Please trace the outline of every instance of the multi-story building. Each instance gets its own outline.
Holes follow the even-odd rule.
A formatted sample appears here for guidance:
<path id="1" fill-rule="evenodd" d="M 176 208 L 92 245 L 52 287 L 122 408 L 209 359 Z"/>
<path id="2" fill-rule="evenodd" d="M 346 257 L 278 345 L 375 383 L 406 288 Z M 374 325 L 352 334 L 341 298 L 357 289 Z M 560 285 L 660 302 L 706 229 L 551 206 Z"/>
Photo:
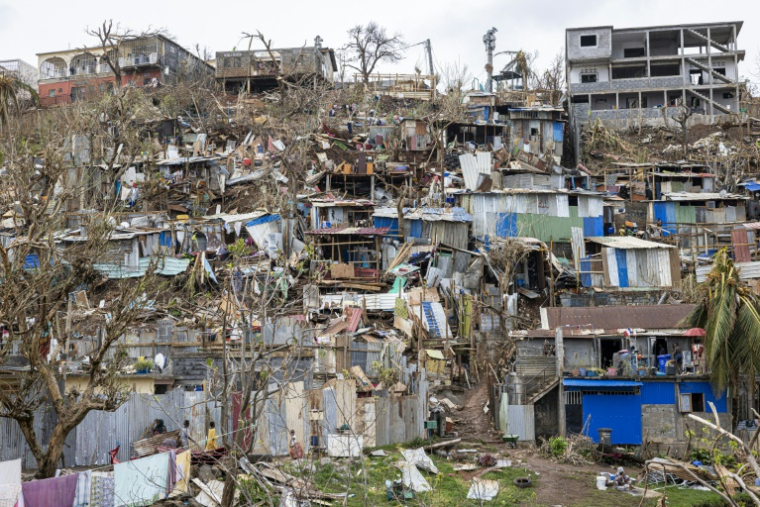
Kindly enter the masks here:
<path id="1" fill-rule="evenodd" d="M 570 101 L 571 125 L 577 142 L 581 125 L 600 118 L 605 122 L 627 122 L 633 119 L 642 123 L 662 121 L 663 113 L 672 116 L 679 114 L 680 104 L 689 107 L 694 115 L 704 117 L 698 121 L 711 122 L 718 115 L 739 113 L 739 62 L 744 59 L 745 51 L 738 49 L 737 37 L 742 27 L 742 22 L 698 24 L 616 29 L 611 26 L 566 29 L 566 62 L 567 88 Z"/>
<path id="2" fill-rule="evenodd" d="M 216 53 L 216 79 L 229 91 L 244 89 L 249 92 L 275 88 L 279 77 L 292 81 L 313 78 L 332 83 L 337 66 L 334 50 L 321 46 L 321 37 L 316 37 L 314 47 L 284 48 L 268 50 L 228 51 Z"/>
<path id="3" fill-rule="evenodd" d="M 6 74 L 15 78 L 36 89 L 37 87 L 38 75 L 38 71 L 36 67 L 20 59 L 11 59 L 9 60 L 0 60 L 0 75 Z"/>
<path id="4" fill-rule="evenodd" d="M 121 86 L 155 87 L 165 84 L 171 84 L 184 79 L 196 79 L 202 76 L 213 76 L 214 68 L 164 35 L 153 35 L 124 40 L 118 47 L 109 51 L 118 52 L 118 60 L 122 73 Z M 44 106 L 69 103 L 84 98 L 88 91 L 93 91 L 96 87 L 102 90 L 114 86 L 115 76 L 103 57 L 104 53 L 103 47 L 93 47 L 57 51 L 38 54 L 40 103 Z"/>

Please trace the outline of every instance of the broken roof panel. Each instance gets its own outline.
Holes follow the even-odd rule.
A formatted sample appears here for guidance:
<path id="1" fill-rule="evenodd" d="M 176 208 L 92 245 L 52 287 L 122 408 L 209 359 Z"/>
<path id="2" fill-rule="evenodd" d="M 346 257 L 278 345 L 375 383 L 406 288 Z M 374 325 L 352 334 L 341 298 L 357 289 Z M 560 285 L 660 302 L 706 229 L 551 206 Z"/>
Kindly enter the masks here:
<path id="1" fill-rule="evenodd" d="M 585 329 L 590 329 L 589 325 L 596 329 L 620 329 L 631 328 L 654 329 L 668 329 L 685 328 L 680 323 L 691 311 L 695 305 L 687 304 L 677 305 L 641 305 L 617 306 L 541 308 L 543 329 L 553 330 L 559 327 L 571 326 L 569 327 L 581 326 Z"/>
<path id="2" fill-rule="evenodd" d="M 588 241 L 608 247 L 627 250 L 630 249 L 671 249 L 676 247 L 674 246 L 645 240 L 631 236 L 608 236 L 604 237 L 590 237 L 584 238 Z"/>
<path id="3" fill-rule="evenodd" d="M 150 264 L 151 258 L 145 257 L 139 259 L 138 269 L 131 269 L 122 265 L 102 263 L 93 265 L 95 269 L 106 276 L 110 279 L 120 279 L 141 277 L 145 275 Z M 157 274 L 165 276 L 175 276 L 186 271 L 191 261 L 190 259 L 178 259 L 171 257 L 166 257 L 159 261 L 156 271 Z"/>
<path id="4" fill-rule="evenodd" d="M 720 200 L 748 200 L 749 197 L 737 194 L 705 193 L 699 193 L 679 192 L 663 193 L 662 194 L 664 200 L 677 201 L 697 201 Z"/>
<path id="5" fill-rule="evenodd" d="M 212 215 L 204 216 L 203 218 L 211 220 L 212 219 L 221 219 L 224 223 L 244 222 L 256 219 L 271 214 L 267 211 L 258 210 L 253 212 L 242 214 L 235 214 L 221 213 Z"/>
<path id="6" fill-rule="evenodd" d="M 361 199 L 350 200 L 336 199 L 318 198 L 320 199 L 309 199 L 310 203 L 315 207 L 367 207 L 374 206 L 377 204 L 371 200 Z"/>
<path id="7" fill-rule="evenodd" d="M 368 236 L 385 235 L 390 229 L 390 227 L 372 227 L 364 228 L 352 227 L 338 228 L 332 227 L 330 228 L 322 228 L 309 231 L 306 231 L 305 234 L 312 235 L 355 235 Z"/>
<path id="8" fill-rule="evenodd" d="M 467 213 L 465 209 L 460 207 L 444 208 L 435 208 L 426 207 L 417 209 L 407 208 L 403 208 L 404 219 L 409 220 L 438 221 L 459 222 L 463 223 L 470 222 L 474 220 L 473 216 Z M 398 218 L 398 212 L 396 208 L 388 207 L 383 208 L 379 208 L 371 215 L 376 218 Z"/>

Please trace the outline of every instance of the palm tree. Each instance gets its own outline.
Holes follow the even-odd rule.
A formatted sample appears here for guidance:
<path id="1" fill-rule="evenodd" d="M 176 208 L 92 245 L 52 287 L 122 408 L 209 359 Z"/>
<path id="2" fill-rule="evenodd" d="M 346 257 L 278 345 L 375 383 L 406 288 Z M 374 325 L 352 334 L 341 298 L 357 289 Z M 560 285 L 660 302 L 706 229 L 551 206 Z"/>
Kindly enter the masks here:
<path id="1" fill-rule="evenodd" d="M 16 111 L 20 110 L 19 97 L 19 91 L 23 90 L 29 93 L 36 104 L 38 101 L 38 96 L 36 90 L 24 82 L 9 75 L 4 74 L 0 74 L 0 125 L 7 123 L 12 108 L 15 107 Z"/>
<path id="2" fill-rule="evenodd" d="M 749 374 L 750 382 L 750 408 L 754 398 L 754 373 L 760 370 L 760 300 L 740 278 L 737 270 L 726 248 L 722 248 L 714 257 L 712 269 L 705 282 L 700 285 L 701 299 L 693 310 L 683 321 L 689 327 L 699 327 L 705 329 L 705 356 L 711 372 L 711 381 L 715 390 L 731 389 L 732 398 L 736 399 L 740 377 Z"/>

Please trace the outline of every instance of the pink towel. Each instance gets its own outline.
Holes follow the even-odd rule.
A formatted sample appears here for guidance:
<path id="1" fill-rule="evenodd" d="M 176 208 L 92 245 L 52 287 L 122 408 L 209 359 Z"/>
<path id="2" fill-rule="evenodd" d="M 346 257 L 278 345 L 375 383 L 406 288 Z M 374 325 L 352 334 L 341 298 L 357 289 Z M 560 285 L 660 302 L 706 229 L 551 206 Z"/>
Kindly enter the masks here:
<path id="1" fill-rule="evenodd" d="M 64 476 L 26 482 L 22 483 L 22 489 L 24 497 L 24 502 L 26 507 L 71 507 L 73 504 L 78 478 L 78 474 L 70 474 Z"/>

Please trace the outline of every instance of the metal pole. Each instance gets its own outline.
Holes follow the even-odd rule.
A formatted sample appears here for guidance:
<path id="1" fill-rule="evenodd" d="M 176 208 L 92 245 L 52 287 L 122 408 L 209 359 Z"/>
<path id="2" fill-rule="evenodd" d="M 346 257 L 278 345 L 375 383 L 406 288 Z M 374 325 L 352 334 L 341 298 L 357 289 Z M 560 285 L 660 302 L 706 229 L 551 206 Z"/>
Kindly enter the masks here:
<path id="1" fill-rule="evenodd" d="M 483 39 L 487 54 L 487 63 L 486 67 L 487 75 L 487 90 L 489 93 L 493 91 L 492 87 L 493 83 L 493 53 L 495 49 L 495 45 L 496 39 L 495 34 L 498 30 L 492 27 L 484 36 Z"/>
<path id="2" fill-rule="evenodd" d="M 426 39 L 425 43 L 425 47 L 427 52 L 429 69 L 429 75 L 434 75 L 434 68 L 432 54 L 431 42 L 430 39 Z"/>

